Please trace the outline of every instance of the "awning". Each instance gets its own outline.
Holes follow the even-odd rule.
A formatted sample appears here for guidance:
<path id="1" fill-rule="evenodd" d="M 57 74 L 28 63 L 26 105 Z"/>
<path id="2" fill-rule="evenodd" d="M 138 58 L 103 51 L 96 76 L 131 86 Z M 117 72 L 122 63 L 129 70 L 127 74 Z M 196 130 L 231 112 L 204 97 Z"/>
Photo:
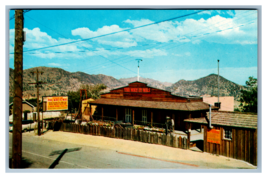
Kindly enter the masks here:
<path id="1" fill-rule="evenodd" d="M 235 127 L 246 128 L 257 129 L 257 114 L 238 113 L 230 112 L 217 111 L 213 111 L 211 114 L 211 123 L 212 125 L 227 126 Z M 201 117 L 203 118 L 195 118 L 185 119 L 184 121 L 186 122 L 204 124 L 208 124 L 209 117 L 209 113 L 207 111 L 207 118 Z"/>
<path id="2" fill-rule="evenodd" d="M 209 104 L 202 102 L 169 102 L 155 101 L 135 100 L 115 99 L 111 99 L 101 98 L 94 101 L 90 102 L 90 104 L 95 105 L 110 105 L 115 106 L 134 107 L 144 108 L 157 109 L 175 110 L 186 111 L 191 111 L 208 110 L 209 108 Z M 216 107 L 212 106 L 212 109 L 219 109 Z"/>

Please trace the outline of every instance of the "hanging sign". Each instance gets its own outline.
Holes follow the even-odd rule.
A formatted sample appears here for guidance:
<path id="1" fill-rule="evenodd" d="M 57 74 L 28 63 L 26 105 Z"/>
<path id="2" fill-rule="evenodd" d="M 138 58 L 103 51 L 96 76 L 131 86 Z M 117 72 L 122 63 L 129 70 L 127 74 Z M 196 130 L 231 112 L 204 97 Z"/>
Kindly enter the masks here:
<path id="1" fill-rule="evenodd" d="M 68 97 L 66 96 L 55 96 L 51 97 L 47 97 L 47 111 L 52 111 L 52 110 L 56 111 L 61 110 L 68 110 Z"/>
<path id="2" fill-rule="evenodd" d="M 213 143 L 220 144 L 221 138 L 221 134 L 220 130 L 215 129 L 211 129 L 207 131 L 207 141 L 211 143 Z"/>

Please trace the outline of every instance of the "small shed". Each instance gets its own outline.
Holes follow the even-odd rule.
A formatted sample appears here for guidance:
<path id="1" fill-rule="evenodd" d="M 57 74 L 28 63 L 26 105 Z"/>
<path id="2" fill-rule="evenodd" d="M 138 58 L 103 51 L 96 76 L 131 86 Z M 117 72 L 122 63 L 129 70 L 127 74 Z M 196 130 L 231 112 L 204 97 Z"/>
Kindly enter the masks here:
<path id="1" fill-rule="evenodd" d="M 211 129 L 209 126 L 209 112 L 206 113 L 206 117 L 185 119 L 184 121 L 188 123 L 188 129 L 192 123 L 201 125 L 204 129 L 203 146 L 203 151 L 206 152 L 218 155 L 222 155 L 224 156 L 242 160 L 246 161 L 254 165 L 257 165 L 257 114 L 247 113 L 224 112 L 220 111 L 213 111 L 211 114 Z"/>
<path id="2" fill-rule="evenodd" d="M 95 101 L 94 99 L 90 98 L 88 99 L 82 100 L 82 109 L 81 107 L 82 111 L 81 109 L 82 114 L 82 118 L 86 120 L 90 120 L 90 115 L 93 115 L 96 109 L 96 106 L 90 106 L 90 102 Z M 91 114 L 90 111 L 90 107 L 91 109 Z"/>
<path id="3" fill-rule="evenodd" d="M 22 112 L 27 111 L 27 110 L 31 112 L 34 112 L 36 109 L 36 107 L 32 104 L 29 102 L 25 100 L 23 100 L 22 103 Z M 12 115 L 13 113 L 13 102 L 9 104 L 9 115 Z"/>

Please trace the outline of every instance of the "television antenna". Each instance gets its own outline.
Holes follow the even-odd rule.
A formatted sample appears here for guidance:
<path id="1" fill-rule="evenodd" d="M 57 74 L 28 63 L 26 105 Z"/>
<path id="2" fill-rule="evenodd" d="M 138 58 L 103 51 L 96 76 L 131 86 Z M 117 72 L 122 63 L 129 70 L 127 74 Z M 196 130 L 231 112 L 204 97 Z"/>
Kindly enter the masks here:
<path id="1" fill-rule="evenodd" d="M 139 81 L 139 62 L 143 60 L 141 59 L 136 59 L 138 62 L 138 70 L 137 81 Z"/>

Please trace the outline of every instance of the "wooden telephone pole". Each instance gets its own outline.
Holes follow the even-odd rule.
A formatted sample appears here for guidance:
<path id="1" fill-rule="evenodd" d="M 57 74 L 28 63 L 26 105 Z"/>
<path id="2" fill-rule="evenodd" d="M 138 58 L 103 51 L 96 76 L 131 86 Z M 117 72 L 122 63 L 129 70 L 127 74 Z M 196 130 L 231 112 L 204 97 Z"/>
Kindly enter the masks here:
<path id="1" fill-rule="evenodd" d="M 22 101 L 23 79 L 23 10 L 15 10 L 15 43 L 14 60 L 15 58 L 14 65 L 14 84 L 13 115 L 13 125 L 12 146 L 12 158 L 11 167 L 14 168 L 21 168 L 22 150 Z"/>
<path id="2" fill-rule="evenodd" d="M 33 76 L 35 72 L 37 76 L 36 79 L 36 83 L 27 83 L 30 84 L 35 84 L 37 89 L 37 114 L 38 130 L 38 136 L 42 135 L 41 134 L 40 127 L 40 121 L 39 106 L 39 87 L 41 87 L 41 84 L 45 84 L 45 82 L 43 82 L 39 81 L 39 72 L 42 76 L 43 72 L 42 71 L 38 71 L 38 69 L 35 70 L 37 71 L 33 71 L 31 72 Z"/>

